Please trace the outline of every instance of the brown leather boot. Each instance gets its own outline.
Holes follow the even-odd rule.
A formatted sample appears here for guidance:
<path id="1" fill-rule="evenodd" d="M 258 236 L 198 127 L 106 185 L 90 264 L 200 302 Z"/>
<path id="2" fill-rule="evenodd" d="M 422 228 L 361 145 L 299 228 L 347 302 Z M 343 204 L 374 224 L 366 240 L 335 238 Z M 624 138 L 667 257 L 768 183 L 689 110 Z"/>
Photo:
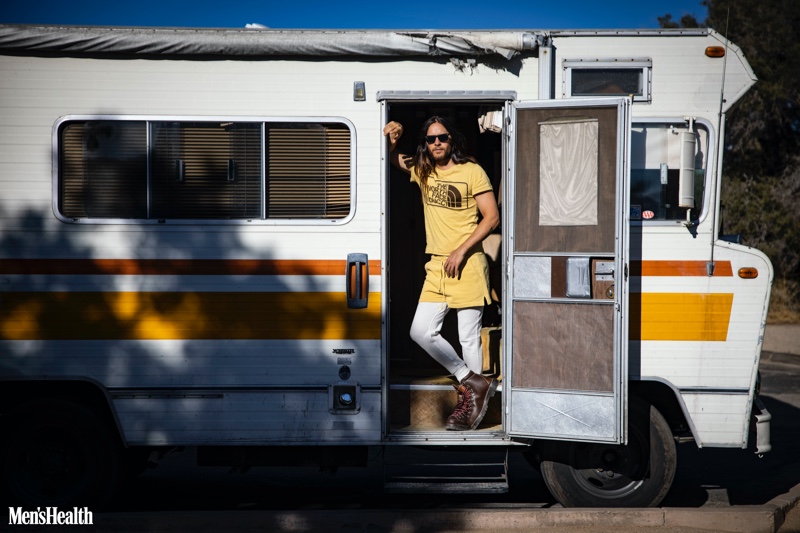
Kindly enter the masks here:
<path id="1" fill-rule="evenodd" d="M 470 429 L 469 425 L 467 425 L 469 410 L 464 405 L 464 391 L 467 389 L 462 385 L 459 384 L 454 386 L 458 394 L 458 398 L 457 403 L 452 414 L 448 417 L 445 428 L 448 430 L 461 431 Z"/>
<path id="2" fill-rule="evenodd" d="M 445 429 L 454 430 L 461 430 L 476 429 L 486 414 L 490 398 L 494 395 L 497 387 L 497 381 L 493 378 L 487 378 L 481 375 L 471 372 L 462 380 L 459 390 L 463 396 L 463 401 L 448 419 Z"/>

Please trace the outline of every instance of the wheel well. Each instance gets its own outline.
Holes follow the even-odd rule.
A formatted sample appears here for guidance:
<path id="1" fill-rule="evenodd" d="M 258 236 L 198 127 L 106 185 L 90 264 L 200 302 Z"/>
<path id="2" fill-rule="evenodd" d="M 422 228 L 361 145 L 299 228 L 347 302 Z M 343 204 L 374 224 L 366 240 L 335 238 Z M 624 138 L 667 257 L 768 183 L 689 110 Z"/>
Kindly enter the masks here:
<path id="1" fill-rule="evenodd" d="M 68 380 L 52 380 L 23 379 L 4 381 L 0 382 L 0 416 L 4 415 L 17 406 L 30 401 L 43 399 L 66 400 L 78 403 L 92 410 L 112 429 L 120 444 L 124 444 L 119 424 L 105 390 L 98 384 L 89 380 L 78 379 Z"/>
<path id="2" fill-rule="evenodd" d="M 691 434 L 691 431 L 676 395 L 675 391 L 665 384 L 655 381 L 633 381 L 629 383 L 630 401 L 633 401 L 637 397 L 653 405 L 663 415 L 675 436 L 686 436 Z"/>

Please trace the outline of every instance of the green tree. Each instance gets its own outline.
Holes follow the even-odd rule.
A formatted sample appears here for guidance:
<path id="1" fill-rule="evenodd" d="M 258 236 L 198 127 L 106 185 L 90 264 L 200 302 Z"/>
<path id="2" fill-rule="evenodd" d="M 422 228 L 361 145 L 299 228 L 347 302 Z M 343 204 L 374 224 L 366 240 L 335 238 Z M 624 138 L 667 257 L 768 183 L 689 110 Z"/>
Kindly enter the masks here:
<path id="1" fill-rule="evenodd" d="M 759 80 L 755 86 L 727 116 L 722 195 L 724 229 L 726 233 L 742 233 L 744 243 L 764 251 L 772 260 L 776 273 L 776 288 L 784 292 L 779 297 L 796 317 L 800 316 L 800 305 L 798 301 L 800 274 L 800 38 L 800 0 L 702 0 L 708 11 L 707 19 L 700 23 L 692 16 L 684 16 L 678 23 L 668 14 L 658 19 L 661 27 L 712 27 L 741 48 Z M 777 296 L 773 290 L 773 304 Z"/>
<path id="2" fill-rule="evenodd" d="M 668 13 L 663 16 L 658 18 L 659 24 L 661 28 L 690 28 L 703 27 L 701 23 L 699 23 L 694 14 L 686 14 L 681 17 L 680 21 L 674 21 L 671 14 Z"/>

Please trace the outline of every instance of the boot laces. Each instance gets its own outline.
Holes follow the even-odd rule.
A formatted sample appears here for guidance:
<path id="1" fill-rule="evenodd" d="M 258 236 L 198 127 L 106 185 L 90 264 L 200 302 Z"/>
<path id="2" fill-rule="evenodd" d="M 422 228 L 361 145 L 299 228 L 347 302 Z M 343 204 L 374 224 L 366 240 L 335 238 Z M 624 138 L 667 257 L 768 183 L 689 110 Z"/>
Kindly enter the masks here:
<path id="1" fill-rule="evenodd" d="M 457 398 L 456 407 L 453 409 L 456 410 L 462 405 L 464 401 L 464 397 L 461 390 L 461 385 L 453 385 L 453 386 L 457 393 Z"/>
<path id="2" fill-rule="evenodd" d="M 459 419 L 468 417 L 472 403 L 474 403 L 474 398 L 472 388 L 465 386 L 460 386 L 459 389 L 462 395 L 462 401 L 458 403 L 452 415 L 452 417 Z"/>

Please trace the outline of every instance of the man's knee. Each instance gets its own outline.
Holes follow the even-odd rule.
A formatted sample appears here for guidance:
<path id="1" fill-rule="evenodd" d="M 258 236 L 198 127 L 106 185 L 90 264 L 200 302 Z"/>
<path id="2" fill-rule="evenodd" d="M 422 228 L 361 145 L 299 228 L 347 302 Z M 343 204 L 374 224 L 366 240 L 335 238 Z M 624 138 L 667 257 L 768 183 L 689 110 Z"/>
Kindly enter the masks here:
<path id="1" fill-rule="evenodd" d="M 413 322 L 409 333 L 412 340 L 421 345 L 425 345 L 433 342 L 434 338 L 439 334 L 438 331 L 432 330 L 430 329 L 429 324 L 415 321 Z"/>

